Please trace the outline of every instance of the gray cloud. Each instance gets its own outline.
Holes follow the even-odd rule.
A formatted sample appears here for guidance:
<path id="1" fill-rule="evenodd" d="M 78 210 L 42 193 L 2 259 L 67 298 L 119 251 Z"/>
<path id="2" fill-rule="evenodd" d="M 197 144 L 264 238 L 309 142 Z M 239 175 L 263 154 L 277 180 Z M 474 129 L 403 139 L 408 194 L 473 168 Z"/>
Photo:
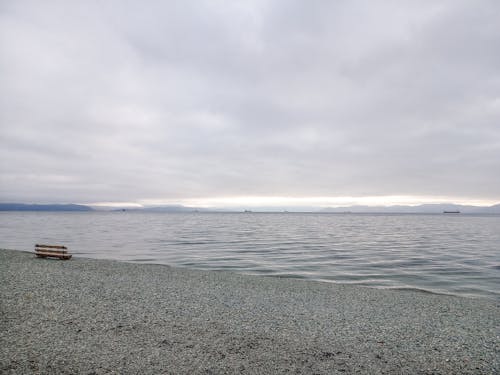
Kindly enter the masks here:
<path id="1" fill-rule="evenodd" d="M 7 1 L 0 3 L 0 199 L 7 201 L 77 202 L 159 200 L 242 195 L 316 196 L 417 195 L 500 200 L 500 25 L 500 6 L 497 1 L 442 1 L 299 1 L 199 2 L 169 1 L 129 2 Z"/>

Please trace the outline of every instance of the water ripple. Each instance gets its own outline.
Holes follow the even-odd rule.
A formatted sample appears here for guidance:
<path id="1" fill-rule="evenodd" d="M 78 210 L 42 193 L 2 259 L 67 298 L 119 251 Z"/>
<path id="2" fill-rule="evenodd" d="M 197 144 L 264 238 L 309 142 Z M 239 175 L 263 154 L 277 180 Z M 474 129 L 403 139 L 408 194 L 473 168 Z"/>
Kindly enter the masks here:
<path id="1" fill-rule="evenodd" d="M 4 213 L 0 214 L 0 247 L 30 250 L 36 242 L 62 243 L 69 246 L 75 256 L 115 259 L 134 262 L 163 264 L 200 269 L 222 270 L 270 276 L 300 278 L 319 281 L 365 285 L 374 287 L 406 289 L 500 299 L 500 216 L 462 215 L 377 215 L 277 214 L 216 214 L 196 213 L 182 214 L 89 212 L 85 213 Z"/>

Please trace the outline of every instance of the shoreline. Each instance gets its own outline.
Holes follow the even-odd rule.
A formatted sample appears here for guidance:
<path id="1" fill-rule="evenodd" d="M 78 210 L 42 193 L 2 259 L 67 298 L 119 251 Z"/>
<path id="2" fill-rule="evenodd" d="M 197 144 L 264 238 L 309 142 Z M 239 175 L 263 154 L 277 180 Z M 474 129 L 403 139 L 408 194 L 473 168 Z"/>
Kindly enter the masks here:
<path id="1" fill-rule="evenodd" d="M 455 293 L 442 289 L 427 289 L 409 285 L 389 287 L 387 286 L 369 285 L 361 283 L 339 281 L 331 279 L 311 278 L 293 274 L 287 274 L 283 275 L 253 272 L 243 272 L 226 268 L 222 269 L 214 268 L 202 268 L 179 265 L 160 263 L 153 261 L 139 261 L 124 259 L 90 257 L 71 251 L 73 259 L 93 260 L 102 261 L 113 261 L 139 265 L 168 267 L 176 269 L 209 272 L 222 272 L 247 276 L 299 280 L 307 282 L 333 284 L 334 285 L 348 285 L 356 287 L 384 290 L 405 291 L 429 294 L 464 298 L 479 299 L 484 299 L 495 302 L 500 302 L 500 296 L 472 293 L 464 293 L 459 292 Z M 23 250 L 19 250 L 11 248 L 0 248 L 0 250 L 21 252 L 33 255 L 33 251 Z"/>
<path id="2" fill-rule="evenodd" d="M 170 373 L 174 374 L 267 373 L 395 373 L 447 374 L 458 373 L 484 374 L 500 372 L 499 345 L 500 307 L 497 302 L 484 298 L 470 298 L 419 291 L 383 289 L 289 278 L 252 276 L 220 271 L 202 271 L 156 264 L 144 264 L 76 257 L 68 261 L 37 259 L 33 253 L 0 249 L 0 373 Z"/>

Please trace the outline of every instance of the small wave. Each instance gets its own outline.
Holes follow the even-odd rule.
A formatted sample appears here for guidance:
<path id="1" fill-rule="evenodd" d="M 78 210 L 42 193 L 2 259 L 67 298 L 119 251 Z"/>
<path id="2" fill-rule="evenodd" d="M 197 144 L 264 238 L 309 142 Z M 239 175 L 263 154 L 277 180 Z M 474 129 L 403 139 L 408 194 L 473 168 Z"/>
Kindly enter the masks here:
<path id="1" fill-rule="evenodd" d="M 448 292 L 432 290 L 414 287 L 380 287 L 374 286 L 375 288 L 392 290 L 403 291 L 417 292 L 421 293 L 437 295 L 458 296 L 460 295 Z"/>

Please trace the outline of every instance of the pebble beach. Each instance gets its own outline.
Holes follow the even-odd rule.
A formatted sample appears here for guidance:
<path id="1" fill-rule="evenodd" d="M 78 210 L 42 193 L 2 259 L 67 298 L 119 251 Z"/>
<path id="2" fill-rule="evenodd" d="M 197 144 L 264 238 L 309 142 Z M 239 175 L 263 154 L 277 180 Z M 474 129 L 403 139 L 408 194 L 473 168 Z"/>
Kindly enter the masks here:
<path id="1" fill-rule="evenodd" d="M 486 298 L 468 298 L 406 290 L 379 289 L 285 278 L 241 275 L 228 272 L 201 271 L 158 265 L 78 258 L 67 261 L 36 258 L 33 253 L 0 249 L 0 373 L 8 374 L 317 374 L 494 374 L 500 372 L 500 303 Z"/>

